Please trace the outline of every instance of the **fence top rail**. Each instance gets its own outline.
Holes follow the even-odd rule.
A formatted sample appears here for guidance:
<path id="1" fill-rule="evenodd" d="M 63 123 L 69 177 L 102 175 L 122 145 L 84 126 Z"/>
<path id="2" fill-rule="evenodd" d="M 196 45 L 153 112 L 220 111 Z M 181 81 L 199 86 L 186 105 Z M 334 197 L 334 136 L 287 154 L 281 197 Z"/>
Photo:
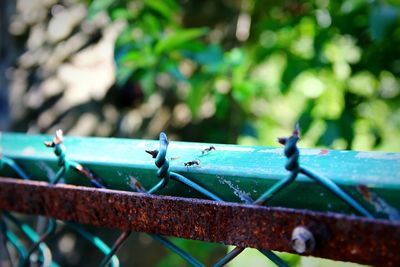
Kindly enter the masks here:
<path id="1" fill-rule="evenodd" d="M 288 243 L 298 253 L 310 253 L 324 257 L 374 264 L 385 258 L 390 266 L 399 261 L 397 252 L 389 255 L 386 251 L 397 251 L 400 214 L 399 154 L 312 149 L 298 150 L 299 132 L 297 124 L 291 136 L 277 139 L 284 149 L 276 148 L 178 142 L 169 143 L 166 133 L 161 133 L 159 141 L 118 139 L 63 137 L 61 129 L 51 142 L 49 136 L 12 134 L 1 134 L 0 176 L 11 176 L 12 172 L 23 180 L 0 178 L 0 201 L 2 209 L 45 215 L 66 220 L 76 220 L 80 222 L 119 228 L 125 231 L 141 231 L 237 245 L 236 251 L 240 252 L 243 247 L 253 246 L 262 250 L 265 255 L 279 265 L 286 264 L 268 249 L 287 250 Z M 92 185 L 103 189 L 58 187 L 58 181 L 74 184 Z M 244 231 L 250 231 L 248 240 L 254 240 L 254 235 L 263 231 L 259 244 L 243 243 Z M 329 238 L 333 245 L 320 255 L 315 249 L 315 243 L 324 244 Z M 226 206 L 237 208 L 237 212 L 216 214 L 217 210 Z M 162 196 L 147 197 L 155 192 L 162 195 L 186 196 L 192 199 L 166 198 Z M 362 214 L 370 219 L 340 215 L 329 211 Z M 234 236 L 228 237 L 225 232 L 219 240 L 214 239 L 226 225 Z M 347 246 L 342 256 L 334 256 L 334 248 Z M 223 264 L 237 255 L 229 253 L 215 265 Z M 146 193 L 138 198 L 131 192 L 114 191 L 108 189 L 119 189 Z M 199 195 L 218 201 L 214 203 L 201 200 L 192 200 Z M 249 208 L 223 201 L 234 201 L 252 204 Z M 260 207 L 265 205 L 296 208 L 301 210 Z M 347 258 L 349 251 L 353 256 L 358 251 L 362 251 L 358 258 Z M 189 226 L 192 221 L 197 223 L 202 220 L 206 224 Z M 226 221 L 210 223 L 210 221 L 226 217 Z M 363 242 L 348 247 L 353 239 Z M 50 182 L 43 184 L 29 180 L 42 180 Z M 53 148 L 53 156 L 43 145 Z M 202 234 L 199 238 L 194 233 L 199 228 Z M 376 231 L 375 237 L 370 240 L 371 231 Z M 373 248 L 370 254 L 365 254 L 366 248 Z M 275 244 L 285 231 L 284 239 Z M 186 216 L 189 222 L 178 222 Z M 74 209 L 80 211 L 71 218 Z M 157 227 L 147 229 L 152 222 Z M 325 211 L 319 214 L 311 209 Z M 283 244 L 281 248 L 273 246 L 279 243 Z M 387 222 L 375 218 L 388 218 Z M 135 225 L 125 225 L 128 220 Z M 93 205 L 102 211 L 94 211 Z M 260 211 L 259 218 L 253 217 Z M 366 256 L 373 257 L 366 262 Z M 174 210 L 180 203 L 184 205 Z M 115 221 L 123 223 L 117 226 Z M 264 213 L 272 210 L 272 214 Z M 273 239 L 268 241 L 270 235 Z"/>
<path id="2" fill-rule="evenodd" d="M 286 161 L 282 147 L 247 146 L 171 141 L 169 145 L 168 154 L 172 171 L 196 173 L 221 174 L 253 178 L 251 177 L 274 179 L 280 179 L 286 176 L 287 172 L 283 167 Z M 389 186 L 400 190 L 400 153 L 382 152 L 367 152 L 343 150 L 313 149 L 300 149 L 301 159 L 301 164 L 310 168 L 319 174 L 326 176 L 338 183 L 344 185 L 367 185 L 371 187 L 377 186 L 382 187 Z M 147 140 L 116 138 L 82 137 L 66 136 L 64 143 L 67 148 L 68 158 L 81 163 L 101 162 L 105 164 L 147 168 L 154 169 L 154 161 L 144 150 L 149 149 L 157 149 L 159 140 Z M 25 158 L 55 161 L 54 153 L 43 145 L 44 141 L 52 140 L 52 136 L 44 135 L 31 135 L 16 133 L 0 133 L 0 145 L 3 155 L 16 159 Z M 191 168 L 187 168 L 184 163 L 196 159 L 201 163 Z M 216 149 L 205 153 L 203 150 L 212 146 Z M 308 180 L 300 175 L 300 179 Z"/>
<path id="3" fill-rule="evenodd" d="M 244 146 L 220 144 L 197 143 L 170 141 L 167 154 L 171 171 L 181 173 L 211 191 L 219 194 L 226 201 L 245 202 L 249 199 L 255 199 L 274 183 L 286 177 L 288 173 L 284 168 L 286 160 L 281 147 Z M 385 217 L 400 217 L 399 212 L 392 212 L 400 209 L 400 153 L 347 151 L 320 149 L 300 149 L 300 164 L 329 179 L 348 190 L 352 196 L 366 202 L 379 213 L 392 213 Z M 117 138 L 72 137 L 66 136 L 63 142 L 66 147 L 68 159 L 76 161 L 89 168 L 103 179 L 113 189 L 131 190 L 132 179 L 140 181 L 147 189 L 159 181 L 153 159 L 145 150 L 157 149 L 159 142 L 155 140 L 141 140 Z M 1 133 L 0 140 L 1 154 L 17 161 L 34 179 L 41 180 L 48 178 L 57 170 L 57 159 L 52 150 L 45 147 L 42 142 L 51 140 L 53 136 L 43 135 L 30 135 L 15 133 Z M 295 183 L 272 199 L 268 205 L 296 208 L 308 208 L 316 210 L 352 213 L 347 206 L 319 185 L 300 174 Z M 199 197 L 193 190 L 175 184 L 160 191 L 160 194 L 190 197 Z M 66 173 L 66 183 L 86 185 L 75 173 Z M 0 170 L 0 175 L 9 176 L 13 174 Z M 199 164 L 184 164 L 195 161 Z"/>

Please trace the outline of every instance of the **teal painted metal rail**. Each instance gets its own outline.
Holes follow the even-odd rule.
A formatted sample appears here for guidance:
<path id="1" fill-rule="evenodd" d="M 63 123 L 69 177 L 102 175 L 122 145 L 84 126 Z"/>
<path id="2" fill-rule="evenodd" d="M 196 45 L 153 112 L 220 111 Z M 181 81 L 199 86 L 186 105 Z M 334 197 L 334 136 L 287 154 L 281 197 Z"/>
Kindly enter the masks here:
<path id="1" fill-rule="evenodd" d="M 0 134 L 1 157 L 0 162 L 0 175 L 16 175 L 23 179 L 32 179 L 45 180 L 54 185 L 60 181 L 73 184 L 92 185 L 98 188 L 107 188 L 139 192 L 147 194 L 156 193 L 188 197 L 205 197 L 219 202 L 227 200 L 249 204 L 262 205 L 266 203 L 283 207 L 300 208 L 347 213 L 355 212 L 371 219 L 380 217 L 392 220 L 399 220 L 399 181 L 399 153 L 382 153 L 318 150 L 303 150 L 302 162 L 299 162 L 300 152 L 297 146 L 299 139 L 299 130 L 297 125 L 290 137 L 277 139 L 284 146 L 283 150 L 261 147 L 247 147 L 211 144 L 201 144 L 177 142 L 171 145 L 167 157 L 168 139 L 164 133 L 160 133 L 159 148 L 154 141 L 83 138 L 68 138 L 69 144 L 65 142 L 61 130 L 57 131 L 56 136 L 51 142 L 47 141 L 51 137 L 43 136 L 28 136 L 17 134 Z M 298 253 L 311 252 L 315 246 L 314 233 L 301 224 L 292 231 L 291 247 Z M 55 221 L 50 218 L 48 228 L 22 260 L 22 266 L 29 265 L 30 256 L 55 230 Z M 153 236 L 158 240 L 164 240 L 166 245 L 194 266 L 202 266 L 202 264 L 161 236 Z M 105 266 L 132 231 L 128 229 L 118 239 L 100 265 Z M 243 251 L 244 247 L 237 247 L 213 266 L 223 266 Z M 288 265 L 270 250 L 259 250 L 279 267 Z M 48 147 L 53 147 L 57 162 L 42 149 L 42 142 Z M 3 190 L 8 203 L 4 207 L 13 208 L 11 191 Z M 353 257 L 361 262 L 382 262 L 382 255 L 377 259 L 373 257 L 369 260 Z M 391 258 L 386 263 L 392 266 L 398 261 L 395 254 L 391 253 Z M 324 230 L 318 238 L 325 239 L 329 231 Z M 3 226 L 2 235 L 9 237 L 9 231 Z M 75 147 L 75 151 L 66 153 L 66 146 Z M 16 192 L 23 188 L 12 182 Z M 157 176 L 154 175 L 153 158 L 157 169 Z M 25 210 L 19 203 L 14 208 Z M 150 154 L 150 161 L 146 160 L 146 154 Z M 380 227 L 377 220 L 374 230 Z M 178 236 L 188 230 L 182 229 Z M 283 164 L 286 172 L 280 171 Z M 337 258 L 329 252 L 329 257 Z M 52 171 L 59 166 L 57 173 Z M 171 179 L 176 182 L 171 186 Z M 26 193 L 31 189 L 27 186 Z M 5 180 L 4 186 L 9 186 Z"/>
<path id="2" fill-rule="evenodd" d="M 178 142 L 171 141 L 168 150 L 168 156 L 171 171 L 181 174 L 214 193 L 218 192 L 218 196 L 227 201 L 248 203 L 260 197 L 265 190 L 286 177 L 289 173 L 283 167 L 286 161 L 282 148 L 237 146 L 231 145 Z M 379 217 L 397 217 L 395 210 L 400 210 L 400 153 L 341 151 L 318 149 L 300 149 L 300 165 L 311 169 L 314 173 L 328 178 L 343 188 L 354 198 L 376 212 Z M 66 137 L 64 143 L 67 148 L 67 157 L 89 168 L 94 173 L 100 175 L 109 188 L 134 191 L 133 181 L 139 181 L 144 187 L 149 188 L 160 181 L 155 174 L 156 167 L 153 158 L 144 151 L 158 149 L 158 141 L 108 138 L 90 138 Z M 42 180 L 54 177 L 57 166 L 57 160 L 52 150 L 45 147 L 42 142 L 53 139 L 49 136 L 3 133 L 0 138 L 3 156 L 14 159 L 23 170 L 28 170 L 32 179 Z M 269 201 L 267 205 L 295 208 L 304 208 L 322 211 L 331 211 L 343 213 L 355 212 L 329 191 L 300 173 L 296 181 Z M 179 183 L 175 182 L 160 190 L 157 194 L 190 197 L 206 198 L 201 194 Z M 87 178 L 73 172 L 67 172 L 65 178 L 66 183 L 82 185 L 90 185 Z M 12 176 L 16 174 L 9 168 L 2 168 L 0 175 Z M 189 161 L 198 161 L 198 165 L 184 166 Z M 203 151 L 212 145 L 216 150 Z"/>

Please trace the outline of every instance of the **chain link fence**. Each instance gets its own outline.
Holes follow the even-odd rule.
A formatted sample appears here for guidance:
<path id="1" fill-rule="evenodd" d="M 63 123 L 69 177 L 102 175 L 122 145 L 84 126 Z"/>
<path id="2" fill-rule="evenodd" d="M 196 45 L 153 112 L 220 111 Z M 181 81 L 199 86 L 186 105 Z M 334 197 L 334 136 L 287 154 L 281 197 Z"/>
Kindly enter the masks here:
<path id="1" fill-rule="evenodd" d="M 390 222 L 382 219 L 376 220 L 378 216 L 368 203 L 362 203 L 347 192 L 330 179 L 317 174 L 299 162 L 300 154 L 297 144 L 299 140 L 299 128 L 297 124 L 291 136 L 277 139 L 284 147 L 284 154 L 287 160 L 284 167 L 288 172 L 287 176 L 274 183 L 254 200 L 249 196 L 243 193 L 240 197 L 246 205 L 246 209 L 266 205 L 273 199 L 295 182 L 300 174 L 323 187 L 350 208 L 354 212 L 362 217 L 349 216 L 363 227 L 359 228 L 360 233 L 371 230 L 371 240 L 378 234 L 378 228 L 386 234 L 389 228 L 395 240 L 383 240 L 389 236 L 381 236 L 382 240 L 370 248 L 358 248 L 365 251 L 345 251 L 335 256 L 335 252 L 331 250 L 330 258 L 346 260 L 351 259 L 351 254 L 357 255 L 354 259 L 361 263 L 373 264 L 381 263 L 388 266 L 395 266 L 400 264 L 398 253 L 387 251 L 399 247 L 399 239 L 400 225 L 396 222 Z M 55 218 L 37 217 L 43 227 L 43 231 L 39 233 L 4 207 L 8 205 L 3 203 L 1 220 L 2 246 L 2 254 L 3 262 L 9 261 L 10 265 L 27 266 L 58 266 L 51 253 L 51 248 L 47 243 L 54 235 L 58 223 Z M 156 195 L 163 189 L 176 182 L 201 195 L 210 200 L 206 206 L 217 210 L 222 206 L 217 203 L 225 203 L 224 197 L 218 195 L 218 191 L 208 188 L 181 174 L 170 170 L 170 162 L 175 158 L 167 156 L 169 142 L 166 134 L 161 132 L 158 149 L 146 149 L 147 154 L 152 157 L 157 168 L 158 183 L 146 188 L 139 179 L 131 176 L 130 187 L 143 196 Z M 88 167 L 68 158 L 66 147 L 63 143 L 63 132 L 59 130 L 52 141 L 46 141 L 43 145 L 53 149 L 59 168 L 48 182 L 45 193 L 57 190 L 55 185 L 61 182 L 65 182 L 65 176 L 74 172 L 86 178 L 92 187 L 100 189 L 94 191 L 104 195 L 109 189 L 113 189 L 100 173 L 95 173 Z M 295 219 L 297 226 L 290 229 L 291 235 L 287 245 L 291 248 L 291 252 L 300 254 L 311 255 L 318 250 L 324 240 L 329 240 L 329 235 L 337 234 L 332 226 L 327 231 L 322 225 L 321 218 L 312 224 L 304 222 L 304 214 L 300 213 L 291 214 L 290 220 Z M 108 245 L 98 237 L 92 234 L 77 223 L 66 221 L 65 225 L 93 244 L 104 256 L 101 262 L 92 264 L 102 266 L 120 266 L 116 253 L 133 232 L 125 227 L 116 227 L 124 230 L 112 245 Z M 167 238 L 150 230 L 148 235 L 184 259 L 189 266 L 205 266 L 202 262 L 176 245 Z M 2 169 L 12 169 L 15 175 L 22 179 L 27 181 L 31 180 L 29 172 L 25 170 L 11 157 L 5 153 L 1 156 L 0 167 L 0 175 Z M 239 255 L 247 247 L 239 245 L 213 264 L 216 267 L 225 265 Z M 261 253 L 278 266 L 289 266 L 289 264 L 270 249 L 260 248 Z M 348 226 L 349 219 L 344 215 L 328 213 L 321 215 L 329 219 L 335 218 L 337 226 L 343 221 L 343 227 Z M 211 145 L 198 152 L 202 156 L 218 153 L 218 145 Z M 201 166 L 201 162 L 198 158 L 184 162 L 184 166 L 187 170 Z M 393 208 L 387 212 L 389 219 L 396 219 L 397 210 Z M 342 241 L 352 244 L 353 240 L 343 232 L 341 237 Z M 29 246 L 20 240 L 20 235 L 14 231 L 19 231 L 30 242 Z M 185 225 L 175 226 L 175 231 L 196 231 L 192 229 L 184 229 Z M 236 229 L 234 233 L 230 234 L 240 241 L 241 229 Z M 147 203 L 153 203 L 154 210 L 158 208 L 154 198 L 147 198 Z M 196 212 L 195 202 L 190 204 L 188 212 Z M 64 205 L 58 209 L 74 210 L 78 207 L 68 207 Z M 364 256 L 372 249 L 376 249 L 376 255 Z M 166 210 L 173 215 L 159 215 L 162 221 L 164 216 L 177 216 L 175 212 Z M 92 197 L 92 191 L 80 192 L 80 194 Z M 221 242 L 228 244 L 236 244 L 227 238 Z M 282 217 L 290 215 L 291 211 L 284 211 Z M 340 258 L 343 253 L 350 254 L 347 258 Z M 161 222 L 159 234 L 163 232 Z M 212 237 L 202 238 L 213 241 Z M 34 155 L 33 151 L 24 152 Z M 109 218 L 100 218 L 105 222 Z M 214 221 L 209 221 L 209 225 L 213 225 Z M 124 209 L 124 201 L 120 206 Z M 233 205 L 233 209 L 241 208 Z M 271 220 L 281 220 L 277 217 Z M 113 203 L 110 195 L 109 202 Z M 10 203 L 14 201 L 8 197 Z M 2 186 L 7 189 L 7 184 Z M 115 210 L 115 215 L 120 211 Z M 45 197 L 41 200 L 45 203 Z M 207 232 L 201 235 L 207 236 Z M 216 222 L 221 219 L 215 218 Z M 35 212 L 41 214 L 40 210 Z"/>

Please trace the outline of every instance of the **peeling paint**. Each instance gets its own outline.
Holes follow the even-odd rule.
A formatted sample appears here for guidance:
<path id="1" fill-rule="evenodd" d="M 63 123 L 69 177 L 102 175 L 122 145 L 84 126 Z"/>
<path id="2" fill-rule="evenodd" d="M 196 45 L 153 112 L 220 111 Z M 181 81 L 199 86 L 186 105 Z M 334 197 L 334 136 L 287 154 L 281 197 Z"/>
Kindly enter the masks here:
<path id="1" fill-rule="evenodd" d="M 35 154 L 35 149 L 32 147 L 26 147 L 22 152 L 23 155 L 30 156 Z"/>
<path id="2" fill-rule="evenodd" d="M 245 203 L 247 204 L 251 204 L 254 202 L 252 198 L 249 195 L 249 194 L 241 190 L 240 189 L 237 185 L 234 185 L 231 181 L 227 180 L 220 176 L 217 176 L 219 182 L 226 185 L 233 190 L 233 193 L 238 197 Z"/>
<path id="3" fill-rule="evenodd" d="M 394 153 L 376 152 L 359 152 L 356 156 L 356 158 L 370 158 L 375 159 L 392 160 L 400 160 L 400 154 L 398 153 Z"/>
<path id="4" fill-rule="evenodd" d="M 256 152 L 265 153 L 272 153 L 279 154 L 283 154 L 283 149 L 281 148 L 277 148 L 273 149 L 265 149 L 259 150 Z"/>
<path id="5" fill-rule="evenodd" d="M 301 151 L 301 155 L 325 155 L 329 153 L 329 150 L 327 149 L 302 149 Z M 276 148 L 274 149 L 265 149 L 259 150 L 256 152 L 265 153 L 274 153 L 282 156 L 284 151 L 283 148 Z"/>
<path id="6" fill-rule="evenodd" d="M 129 181 L 128 183 L 129 187 L 135 191 L 142 192 L 146 190 L 144 188 L 138 180 L 138 178 L 133 176 L 129 176 Z"/>
<path id="7" fill-rule="evenodd" d="M 148 144 L 148 142 L 138 142 L 134 144 L 136 145 L 135 146 L 143 148 L 147 146 Z"/>
<path id="8" fill-rule="evenodd" d="M 386 214 L 388 216 L 389 220 L 395 221 L 399 221 L 400 219 L 400 214 L 398 210 L 387 203 L 384 199 L 380 198 L 377 194 L 371 191 L 367 186 L 361 185 L 356 187 L 358 192 L 360 192 L 364 199 L 368 202 L 374 207 L 377 212 Z"/>
<path id="9" fill-rule="evenodd" d="M 253 152 L 255 149 L 256 148 L 248 147 L 228 146 L 222 146 L 214 145 L 218 151 L 231 151 L 236 152 L 234 151 L 241 152 Z M 170 148 L 175 149 L 193 149 L 195 146 L 193 144 L 187 143 L 171 143 L 170 146 Z M 201 153 L 201 149 L 199 146 L 199 150 Z"/>

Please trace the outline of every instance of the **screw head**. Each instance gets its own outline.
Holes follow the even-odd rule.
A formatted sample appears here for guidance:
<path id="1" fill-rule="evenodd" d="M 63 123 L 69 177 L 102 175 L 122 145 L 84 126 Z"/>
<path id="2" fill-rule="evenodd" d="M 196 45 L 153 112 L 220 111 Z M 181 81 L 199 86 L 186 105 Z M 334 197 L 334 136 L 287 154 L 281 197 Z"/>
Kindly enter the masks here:
<path id="1" fill-rule="evenodd" d="M 294 229 L 292 233 L 291 244 L 292 248 L 298 253 L 302 253 L 309 252 L 313 251 L 315 247 L 315 239 L 313 233 L 303 226 L 299 226 Z"/>

